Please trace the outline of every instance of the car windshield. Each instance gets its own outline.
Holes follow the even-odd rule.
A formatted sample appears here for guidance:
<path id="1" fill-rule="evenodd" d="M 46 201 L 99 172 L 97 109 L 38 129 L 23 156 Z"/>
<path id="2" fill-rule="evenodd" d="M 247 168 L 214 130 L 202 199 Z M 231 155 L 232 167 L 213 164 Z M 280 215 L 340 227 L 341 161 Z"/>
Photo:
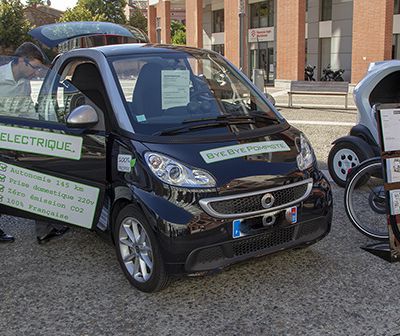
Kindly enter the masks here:
<path id="1" fill-rule="evenodd" d="M 192 133 L 207 132 L 211 134 L 220 134 L 228 132 L 239 132 L 278 124 L 282 122 L 283 118 L 245 79 L 218 54 L 204 51 L 189 51 L 171 50 L 171 52 L 141 55 L 117 57 L 109 59 L 120 86 L 120 91 L 126 104 L 126 108 L 136 133 L 148 135 L 175 135 L 183 133 Z"/>

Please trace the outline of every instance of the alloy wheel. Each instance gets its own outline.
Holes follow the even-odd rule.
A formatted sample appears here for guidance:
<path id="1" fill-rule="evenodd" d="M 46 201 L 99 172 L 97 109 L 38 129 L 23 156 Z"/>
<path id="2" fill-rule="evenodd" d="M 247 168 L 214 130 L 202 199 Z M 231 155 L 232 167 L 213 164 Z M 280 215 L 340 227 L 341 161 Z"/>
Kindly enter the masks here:
<path id="1" fill-rule="evenodd" d="M 127 271 L 137 281 L 143 283 L 149 280 L 152 274 L 154 261 L 150 239 L 141 223 L 136 219 L 132 217 L 126 217 L 123 221 L 120 227 L 119 234 L 119 246 L 122 259 Z"/>

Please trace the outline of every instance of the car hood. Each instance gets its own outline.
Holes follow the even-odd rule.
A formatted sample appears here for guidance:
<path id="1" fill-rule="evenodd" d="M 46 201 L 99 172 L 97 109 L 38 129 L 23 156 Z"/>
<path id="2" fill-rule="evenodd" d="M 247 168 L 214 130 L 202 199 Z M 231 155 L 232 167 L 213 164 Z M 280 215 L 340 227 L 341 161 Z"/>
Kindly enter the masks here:
<path id="1" fill-rule="evenodd" d="M 223 193 L 237 192 L 238 189 L 245 191 L 254 190 L 265 188 L 269 185 L 277 186 L 288 182 L 288 177 L 293 177 L 293 182 L 304 178 L 303 173 L 299 171 L 297 164 L 297 156 L 299 152 L 296 145 L 301 132 L 291 127 L 285 131 L 275 134 L 252 137 L 244 140 L 234 140 L 222 142 L 182 144 L 167 144 L 145 143 L 146 147 L 151 151 L 167 155 L 186 165 L 206 170 L 214 176 L 217 182 L 217 188 Z"/>

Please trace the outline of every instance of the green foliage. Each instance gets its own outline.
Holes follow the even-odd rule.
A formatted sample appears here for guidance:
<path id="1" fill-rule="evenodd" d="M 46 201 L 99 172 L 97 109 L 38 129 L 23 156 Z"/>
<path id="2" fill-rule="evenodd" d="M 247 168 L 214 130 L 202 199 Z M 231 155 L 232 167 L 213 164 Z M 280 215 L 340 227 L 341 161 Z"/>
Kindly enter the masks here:
<path id="1" fill-rule="evenodd" d="M 44 5 L 45 5 L 45 1 L 43 0 L 27 0 L 26 3 L 27 6 Z"/>
<path id="2" fill-rule="evenodd" d="M 171 40 L 172 44 L 182 45 L 186 45 L 186 32 L 181 30 L 177 30 L 173 36 L 172 36 Z"/>
<path id="3" fill-rule="evenodd" d="M 135 8 L 133 12 L 130 17 L 129 21 L 129 25 L 140 29 L 147 34 L 147 20 L 146 18 L 141 11 L 141 10 Z"/>
<path id="4" fill-rule="evenodd" d="M 172 20 L 171 23 L 171 41 L 173 44 L 184 45 L 186 44 L 186 26 L 182 23 L 180 21 Z"/>
<path id="5" fill-rule="evenodd" d="M 103 21 L 117 23 L 122 24 L 126 23 L 124 11 L 126 4 L 126 0 L 79 0 L 74 8 L 68 9 L 60 19 L 60 22 L 77 21 Z"/>
<path id="6" fill-rule="evenodd" d="M 25 19 L 23 9 L 24 9 L 23 5 L 20 0 L 1 0 L 0 5 L 0 45 L 3 47 L 12 47 L 15 49 L 23 42 L 29 39 L 27 33 L 30 29 L 30 23 Z"/>
<path id="7" fill-rule="evenodd" d="M 82 21 L 96 21 L 93 16 L 91 12 L 89 10 L 78 4 L 73 8 L 67 9 L 64 13 L 60 18 L 59 21 L 61 22 Z"/>

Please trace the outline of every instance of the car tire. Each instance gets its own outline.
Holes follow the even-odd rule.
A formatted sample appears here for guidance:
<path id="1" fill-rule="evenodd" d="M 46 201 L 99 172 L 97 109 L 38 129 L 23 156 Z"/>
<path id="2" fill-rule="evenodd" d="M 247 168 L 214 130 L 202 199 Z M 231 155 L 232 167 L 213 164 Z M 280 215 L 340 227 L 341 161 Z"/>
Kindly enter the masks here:
<path id="1" fill-rule="evenodd" d="M 119 263 L 126 277 L 133 286 L 143 292 L 156 292 L 166 287 L 169 282 L 169 277 L 166 271 L 162 256 L 160 250 L 158 241 L 154 232 L 143 213 L 137 206 L 130 204 L 122 209 L 118 215 L 113 229 L 116 252 Z"/>
<path id="2" fill-rule="evenodd" d="M 274 97 L 270 94 L 269 93 L 265 93 L 265 94 L 267 98 L 272 104 L 273 105 L 275 106 L 276 105 L 276 101 Z"/>
<path id="3" fill-rule="evenodd" d="M 328 169 L 331 176 L 335 183 L 341 187 L 345 187 L 349 171 L 354 168 L 362 162 L 369 158 L 368 152 L 351 142 L 340 142 L 335 144 L 332 148 L 329 153 L 328 160 Z"/>

